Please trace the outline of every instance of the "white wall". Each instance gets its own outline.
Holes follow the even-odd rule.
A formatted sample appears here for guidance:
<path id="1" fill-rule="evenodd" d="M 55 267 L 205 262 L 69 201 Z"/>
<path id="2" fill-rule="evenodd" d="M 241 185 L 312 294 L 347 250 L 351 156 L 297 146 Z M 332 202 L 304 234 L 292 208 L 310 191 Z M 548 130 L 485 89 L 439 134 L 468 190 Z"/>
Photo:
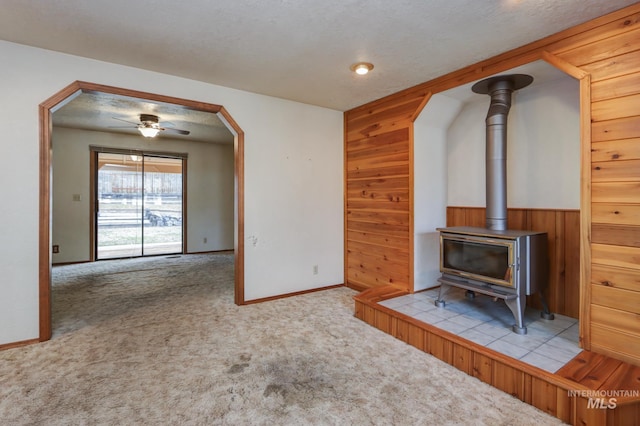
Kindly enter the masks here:
<path id="1" fill-rule="evenodd" d="M 189 155 L 187 162 L 187 252 L 191 253 L 218 250 L 233 249 L 234 245 L 234 156 L 233 145 L 210 144 L 194 142 L 186 146 L 186 151 Z M 203 243 L 205 237 L 208 243 Z"/>
<path id="2" fill-rule="evenodd" d="M 414 290 L 417 291 L 438 285 L 437 279 L 440 275 L 439 266 L 439 234 L 435 228 L 446 226 L 447 188 L 447 129 L 462 107 L 462 102 L 437 94 L 432 96 L 428 103 L 414 123 L 414 278 Z"/>
<path id="3" fill-rule="evenodd" d="M 340 112 L 181 78 L 0 41 L 0 57 L 4 58 L 0 72 L 0 89 L 3 94 L 0 106 L 0 126 L 3 130 L 1 145 L 5 163 L 0 170 L 0 233 L 3 242 L 0 246 L 0 344 L 38 338 L 39 124 L 38 105 L 74 81 L 79 80 L 224 105 L 245 133 L 245 296 L 248 300 L 343 283 L 343 116 Z M 319 265 L 319 274 L 313 275 L 313 265 Z"/>
<path id="4" fill-rule="evenodd" d="M 52 262 L 57 263 L 86 261 L 90 259 L 90 168 L 90 145 L 161 152 L 187 153 L 187 243 L 186 252 L 196 252 L 233 249 L 234 160 L 233 145 L 227 145 L 160 138 L 151 140 L 139 136 L 54 127 L 53 134 L 53 170 L 52 189 L 53 193 L 52 244 L 60 246 L 60 253 L 52 255 Z M 81 195 L 81 201 L 73 201 L 73 194 Z M 202 243 L 206 236 L 208 243 Z"/>
<path id="5" fill-rule="evenodd" d="M 580 181 L 580 131 L 579 108 L 579 82 L 567 76 L 560 79 L 530 87 L 514 92 L 508 119 L 507 156 L 507 205 L 511 208 L 534 208 L 579 209 Z M 485 194 L 485 119 L 490 101 L 489 95 L 477 95 L 473 102 L 466 103 L 450 127 L 448 137 L 448 205 L 453 206 L 467 206 L 484 207 L 486 203 Z"/>

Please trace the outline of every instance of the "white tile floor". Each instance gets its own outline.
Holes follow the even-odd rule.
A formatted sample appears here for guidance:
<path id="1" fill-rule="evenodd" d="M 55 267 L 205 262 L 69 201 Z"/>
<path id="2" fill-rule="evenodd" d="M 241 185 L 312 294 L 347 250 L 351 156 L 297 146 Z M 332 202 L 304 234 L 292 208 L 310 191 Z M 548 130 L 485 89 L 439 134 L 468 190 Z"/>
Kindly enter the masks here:
<path id="1" fill-rule="evenodd" d="M 511 331 L 511 326 L 515 323 L 513 315 L 504 302 L 479 294 L 472 300 L 465 298 L 465 290 L 453 288 L 445 295 L 446 307 L 437 308 L 434 303 L 438 296 L 438 288 L 386 300 L 379 304 L 457 335 L 471 341 L 550 372 L 555 372 L 582 351 L 578 343 L 578 320 L 555 313 L 555 320 L 545 320 L 540 317 L 540 311 L 526 308 L 524 321 L 528 331 L 527 335 L 519 335 Z"/>

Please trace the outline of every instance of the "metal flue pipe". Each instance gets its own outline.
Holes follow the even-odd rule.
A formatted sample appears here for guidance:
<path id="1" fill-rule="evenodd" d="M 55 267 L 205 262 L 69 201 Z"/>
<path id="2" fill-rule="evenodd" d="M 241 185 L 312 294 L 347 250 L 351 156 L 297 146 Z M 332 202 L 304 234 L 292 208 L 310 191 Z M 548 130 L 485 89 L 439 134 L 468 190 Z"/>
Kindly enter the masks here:
<path id="1" fill-rule="evenodd" d="M 507 182 L 506 175 L 507 143 L 507 121 L 511 103 L 512 92 L 527 86 L 534 80 L 532 76 L 519 74 L 488 78 L 473 85 L 472 92 L 491 95 L 491 101 L 486 120 L 486 228 L 492 230 L 507 230 Z"/>

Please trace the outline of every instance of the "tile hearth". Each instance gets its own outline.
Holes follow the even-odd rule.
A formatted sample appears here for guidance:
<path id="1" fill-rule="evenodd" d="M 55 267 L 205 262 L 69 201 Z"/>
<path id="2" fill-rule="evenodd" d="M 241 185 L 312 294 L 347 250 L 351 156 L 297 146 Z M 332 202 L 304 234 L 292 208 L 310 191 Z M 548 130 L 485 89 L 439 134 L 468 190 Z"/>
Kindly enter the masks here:
<path id="1" fill-rule="evenodd" d="M 436 288 L 387 300 L 378 303 L 381 305 L 457 335 L 468 340 L 547 371 L 554 373 L 582 351 L 578 343 L 579 339 L 578 320 L 555 313 L 555 320 L 545 320 L 540 317 L 540 311 L 530 308 L 526 308 L 524 322 L 529 332 L 525 335 L 519 335 L 510 331 L 515 319 L 503 300 L 494 301 L 491 297 L 479 294 L 472 300 L 465 298 L 465 290 L 453 288 L 446 295 L 446 305 L 443 309 L 434 306 L 440 289 Z"/>

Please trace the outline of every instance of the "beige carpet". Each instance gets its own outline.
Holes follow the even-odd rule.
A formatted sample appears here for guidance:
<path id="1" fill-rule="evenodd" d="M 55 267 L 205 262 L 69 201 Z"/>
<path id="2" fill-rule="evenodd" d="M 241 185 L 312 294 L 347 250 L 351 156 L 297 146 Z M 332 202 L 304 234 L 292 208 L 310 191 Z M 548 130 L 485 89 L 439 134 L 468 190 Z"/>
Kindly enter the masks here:
<path id="1" fill-rule="evenodd" d="M 48 342 L 0 352 L 0 424 L 5 425 L 109 424 L 288 425 L 437 425 L 526 425 L 561 424 L 556 419 L 445 364 L 353 318 L 353 290 L 339 288 L 240 308 L 233 304 L 233 257 L 226 254 L 151 258 L 58 267 L 53 269 L 54 338 Z"/>

